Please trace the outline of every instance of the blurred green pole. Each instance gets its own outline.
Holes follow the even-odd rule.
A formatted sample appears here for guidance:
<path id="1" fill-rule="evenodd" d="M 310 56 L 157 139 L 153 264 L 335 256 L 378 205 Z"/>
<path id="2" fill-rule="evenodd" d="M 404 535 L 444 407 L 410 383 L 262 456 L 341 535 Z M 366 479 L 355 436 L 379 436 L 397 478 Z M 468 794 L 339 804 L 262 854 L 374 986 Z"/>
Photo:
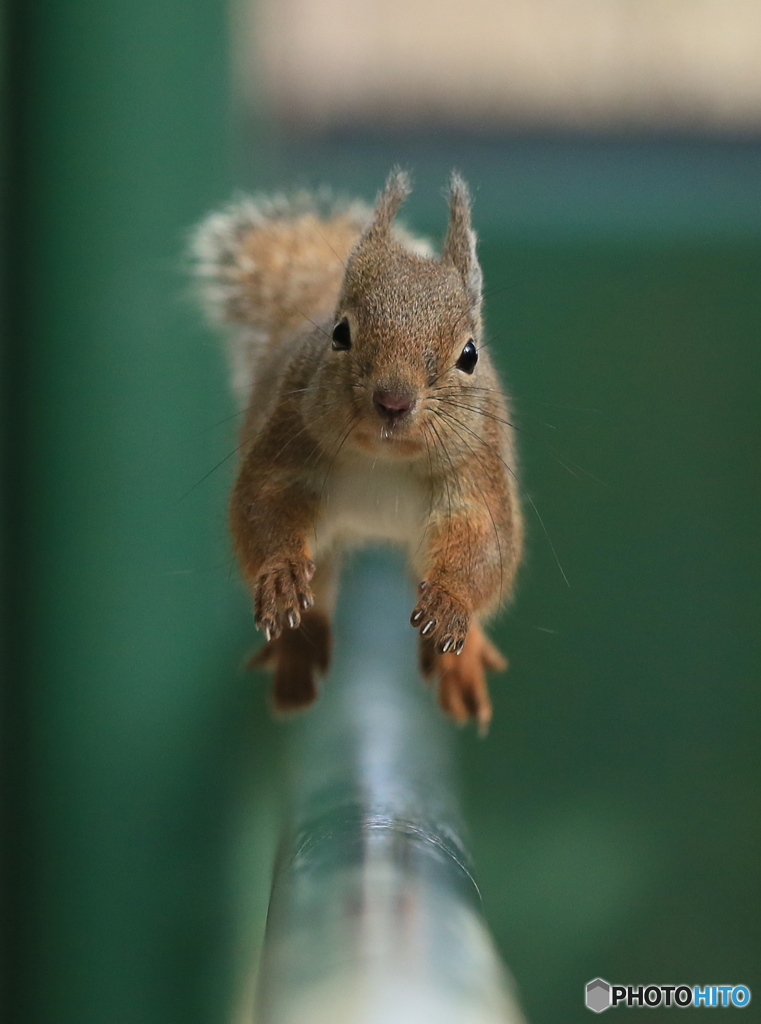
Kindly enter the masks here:
<path id="1" fill-rule="evenodd" d="M 176 575 L 225 555 L 218 495 L 208 490 L 190 507 L 176 500 L 209 466 L 184 441 L 217 411 L 209 395 L 225 385 L 184 298 L 180 261 L 184 230 L 229 192 L 227 11 L 220 0 L 19 0 L 6 6 L 8 135 L 5 398 L 6 480 L 5 530 L 6 742 L 10 945 L 6 1020 L 69 1024 L 220 1019 L 221 1008 L 201 989 L 217 921 L 204 919 L 204 890 L 215 819 L 206 806 L 219 797 L 209 736 L 224 713 L 225 688 L 213 672 L 231 605 L 228 586 Z"/>

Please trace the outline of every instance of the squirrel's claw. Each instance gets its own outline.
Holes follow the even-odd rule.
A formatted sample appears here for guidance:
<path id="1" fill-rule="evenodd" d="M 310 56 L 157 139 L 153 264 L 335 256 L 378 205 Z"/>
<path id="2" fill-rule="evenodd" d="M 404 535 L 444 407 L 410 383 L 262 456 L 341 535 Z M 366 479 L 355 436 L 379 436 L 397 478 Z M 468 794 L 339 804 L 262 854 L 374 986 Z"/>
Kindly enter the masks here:
<path id="1" fill-rule="evenodd" d="M 444 654 L 451 652 L 459 655 L 464 646 L 470 620 L 470 615 L 466 607 L 441 587 L 436 584 L 425 581 L 420 585 L 418 603 L 410 617 L 411 624 L 418 629 L 421 637 L 433 642 L 436 652 Z"/>
<path id="2" fill-rule="evenodd" d="M 456 643 L 453 636 L 450 633 L 441 638 L 438 649 L 440 653 L 445 654 L 449 652 L 451 648 L 456 648 Z"/>
<path id="3" fill-rule="evenodd" d="M 314 563 L 304 558 L 270 559 L 263 565 L 253 585 L 256 627 L 263 631 L 268 642 L 277 639 L 285 629 L 294 630 L 301 624 L 302 612 L 306 612 L 315 602 L 308 582 L 314 574 Z"/>

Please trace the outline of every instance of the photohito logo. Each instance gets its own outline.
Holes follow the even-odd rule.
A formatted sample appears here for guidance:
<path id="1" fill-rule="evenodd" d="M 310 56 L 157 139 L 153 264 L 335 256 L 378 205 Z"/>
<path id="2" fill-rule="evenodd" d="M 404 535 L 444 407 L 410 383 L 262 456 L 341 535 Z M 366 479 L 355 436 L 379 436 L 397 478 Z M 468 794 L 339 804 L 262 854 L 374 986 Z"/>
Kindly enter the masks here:
<path id="1" fill-rule="evenodd" d="M 597 1013 L 619 1006 L 652 1008 L 659 1006 L 686 1008 L 691 1006 L 744 1008 L 751 1002 L 751 991 L 746 985 L 644 985 L 632 986 L 612 985 L 599 977 L 587 984 L 585 990 L 585 1003 L 587 1008 Z"/>

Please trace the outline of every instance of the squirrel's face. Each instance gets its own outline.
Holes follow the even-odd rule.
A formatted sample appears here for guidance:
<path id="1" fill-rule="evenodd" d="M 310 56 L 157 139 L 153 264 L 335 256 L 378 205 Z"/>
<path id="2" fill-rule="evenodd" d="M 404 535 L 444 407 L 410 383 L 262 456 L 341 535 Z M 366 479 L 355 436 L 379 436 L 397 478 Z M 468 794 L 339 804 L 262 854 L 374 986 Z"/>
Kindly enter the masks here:
<path id="1" fill-rule="evenodd" d="M 442 436 L 465 438 L 494 384 L 488 361 L 481 353 L 481 272 L 476 253 L 476 237 L 471 226 L 469 193 L 464 181 L 456 174 L 452 177 L 449 200 L 449 223 L 440 259 L 420 255 L 405 247 L 394 233 L 393 220 L 410 187 L 404 172 L 393 171 L 379 197 L 372 221 L 348 257 L 329 344 L 317 375 L 316 385 L 304 398 L 312 407 L 308 420 L 316 423 L 318 416 L 328 441 L 335 436 L 335 450 L 357 448 L 388 457 L 423 458 L 443 449 Z"/>
<path id="2" fill-rule="evenodd" d="M 321 378 L 321 386 L 332 393 L 334 407 L 347 409 L 352 425 L 347 446 L 391 457 L 422 457 L 435 443 L 437 423 L 444 415 L 469 418 L 483 367 L 479 362 L 481 325 L 478 305 L 474 303 L 457 269 L 449 263 L 416 255 L 393 242 L 371 247 L 362 247 L 350 257 Z"/>

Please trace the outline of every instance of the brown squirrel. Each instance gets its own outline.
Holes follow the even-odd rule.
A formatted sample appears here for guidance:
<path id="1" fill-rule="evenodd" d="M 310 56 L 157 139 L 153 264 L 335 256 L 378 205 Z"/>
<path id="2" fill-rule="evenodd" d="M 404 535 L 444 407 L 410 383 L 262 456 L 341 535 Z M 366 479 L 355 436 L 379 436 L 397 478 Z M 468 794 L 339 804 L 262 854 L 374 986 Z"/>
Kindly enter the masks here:
<path id="1" fill-rule="evenodd" d="M 256 624 L 267 640 L 254 662 L 274 668 L 274 706 L 283 712 L 310 704 L 316 696 L 315 673 L 325 673 L 330 659 L 332 616 L 341 551 L 367 542 L 388 541 L 405 546 L 420 589 L 410 623 L 419 630 L 422 672 L 439 678 L 439 705 L 461 724 L 473 715 L 484 733 L 492 715 L 484 670 L 506 668 L 506 661 L 484 634 L 480 623 L 510 596 L 521 555 L 523 533 L 513 435 L 508 404 L 483 341 L 482 281 L 466 183 L 454 173 L 449 194 L 449 225 L 440 258 L 393 221 L 410 189 L 406 173 L 394 170 L 372 210 L 360 204 L 321 206 L 309 197 L 239 202 L 205 220 L 194 235 L 193 252 L 211 319 L 236 329 L 231 337 L 234 383 L 243 397 L 242 456 L 230 503 L 230 522 L 235 551 L 254 602 Z"/>

